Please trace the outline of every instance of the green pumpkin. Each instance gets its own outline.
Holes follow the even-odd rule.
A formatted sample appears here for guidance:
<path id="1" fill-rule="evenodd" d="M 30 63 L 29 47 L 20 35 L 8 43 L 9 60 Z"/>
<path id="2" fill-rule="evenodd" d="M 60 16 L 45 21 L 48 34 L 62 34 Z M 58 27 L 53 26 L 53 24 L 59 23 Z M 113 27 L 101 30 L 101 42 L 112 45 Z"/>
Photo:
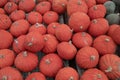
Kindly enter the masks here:
<path id="1" fill-rule="evenodd" d="M 108 1 L 104 3 L 104 5 L 106 8 L 107 14 L 110 14 L 115 12 L 116 5 L 115 4 L 113 1 Z"/>
<path id="2" fill-rule="evenodd" d="M 106 18 L 108 21 L 110 25 L 115 24 L 120 24 L 120 17 L 119 13 L 112 13 L 114 14 L 110 14 L 106 16 Z"/>

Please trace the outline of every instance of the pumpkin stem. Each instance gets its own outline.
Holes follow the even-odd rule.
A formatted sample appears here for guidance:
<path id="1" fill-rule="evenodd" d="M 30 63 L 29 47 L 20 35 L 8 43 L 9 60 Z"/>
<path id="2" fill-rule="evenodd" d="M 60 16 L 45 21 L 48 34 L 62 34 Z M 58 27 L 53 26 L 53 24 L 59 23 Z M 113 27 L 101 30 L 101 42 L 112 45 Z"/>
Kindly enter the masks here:
<path id="1" fill-rule="evenodd" d="M 80 26 L 80 30 L 84 29 L 83 28 L 83 26 Z"/>
<path id="2" fill-rule="evenodd" d="M 48 40 L 47 37 L 44 37 L 44 40 L 47 41 Z"/>
<path id="3" fill-rule="evenodd" d="M 55 29 L 56 27 L 56 25 L 51 26 Z"/>
<path id="4" fill-rule="evenodd" d="M 108 38 L 106 38 L 105 41 L 108 42 L 111 40 Z"/>
<path id="5" fill-rule="evenodd" d="M 2 80 L 8 80 L 7 77 L 8 76 L 4 76 L 3 75 Z"/>
<path id="6" fill-rule="evenodd" d="M 95 60 L 95 56 L 91 55 L 93 56 L 90 56 L 90 60 L 93 61 Z"/>
<path id="7" fill-rule="evenodd" d="M 96 23 L 97 23 L 97 20 L 95 19 L 91 22 Z"/>
<path id="8" fill-rule="evenodd" d="M 97 78 L 100 79 L 102 78 L 102 75 L 101 74 L 97 74 Z"/>
<path id="9" fill-rule="evenodd" d="M 42 24 L 36 23 L 35 26 L 37 28 L 41 26 L 42 26 Z"/>
<path id="10" fill-rule="evenodd" d="M 96 10 L 97 10 L 97 6 L 94 6 L 93 9 Z"/>
<path id="11" fill-rule="evenodd" d="M 74 77 L 72 76 L 70 76 L 69 80 L 74 80 Z"/>
<path id="12" fill-rule="evenodd" d="M 36 80 L 36 78 L 32 78 L 31 80 Z"/>
<path id="13" fill-rule="evenodd" d="M 27 57 L 28 56 L 27 51 L 24 51 L 23 54 L 24 57 Z"/>
<path id="14" fill-rule="evenodd" d="M 72 43 L 71 39 L 69 42 L 70 46 Z"/>
<path id="15" fill-rule="evenodd" d="M 80 0 L 78 0 L 77 4 L 80 5 L 82 4 Z"/>
<path id="16" fill-rule="evenodd" d="M 107 69 L 107 70 L 104 71 L 106 72 L 111 72 L 112 71 L 112 67 L 110 65 Z"/>
<path id="17" fill-rule="evenodd" d="M 10 4 L 7 6 L 9 10 L 12 6 L 12 3 L 8 3 Z"/>
<path id="18" fill-rule="evenodd" d="M 61 3 L 62 7 L 66 7 L 65 6 L 64 2 L 62 5 Z"/>
<path id="19" fill-rule="evenodd" d="M 46 59 L 45 62 L 46 64 L 50 64 L 51 63 L 49 59 Z"/>
<path id="20" fill-rule="evenodd" d="M 73 33 L 74 30 L 73 29 L 69 30 Z"/>
<path id="21" fill-rule="evenodd" d="M 3 59 L 5 57 L 2 55 L 0 55 L 0 59 Z"/>
<path id="22" fill-rule="evenodd" d="M 86 34 L 85 32 L 82 32 L 82 35 L 83 37 L 87 35 Z"/>
<path id="23" fill-rule="evenodd" d="M 33 44 L 34 43 L 30 42 L 29 41 L 28 46 L 32 46 Z"/>
<path id="24" fill-rule="evenodd" d="M 18 40 L 16 39 L 14 40 L 16 44 L 18 44 Z"/>

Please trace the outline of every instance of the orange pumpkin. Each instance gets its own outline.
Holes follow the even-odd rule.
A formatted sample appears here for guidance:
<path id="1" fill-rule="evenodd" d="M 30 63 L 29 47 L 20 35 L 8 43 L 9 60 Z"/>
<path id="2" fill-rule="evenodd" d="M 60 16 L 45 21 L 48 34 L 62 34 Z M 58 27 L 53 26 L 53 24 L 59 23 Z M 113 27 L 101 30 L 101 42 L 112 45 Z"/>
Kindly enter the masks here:
<path id="1" fill-rule="evenodd" d="M 46 34 L 42 37 L 44 37 L 45 45 L 43 49 L 42 48 L 42 52 L 46 54 L 51 53 L 52 53 L 56 52 L 58 43 L 58 41 L 55 36 L 54 36 L 50 34 Z"/>
<path id="2" fill-rule="evenodd" d="M 82 12 L 75 12 L 77 13 L 73 13 L 70 17 L 68 23 L 71 29 L 73 29 L 74 32 L 79 32 L 86 31 L 90 23 L 90 19 L 88 15 Z"/>
<path id="3" fill-rule="evenodd" d="M 106 35 L 103 35 L 96 37 L 93 42 L 93 47 L 97 49 L 100 55 L 111 54 L 115 53 L 117 45 L 115 43 L 112 38 Z"/>
<path id="4" fill-rule="evenodd" d="M 87 46 L 91 46 L 93 41 L 92 36 L 86 32 L 77 32 L 79 33 L 75 33 L 72 38 L 72 41 L 74 45 L 78 48 L 81 48 Z"/>
<path id="5" fill-rule="evenodd" d="M 22 74 L 15 68 L 11 67 L 6 67 L 2 69 L 0 69 L 0 80 L 23 80 Z"/>
<path id="6" fill-rule="evenodd" d="M 50 2 L 46 1 L 44 1 L 39 3 L 38 3 L 35 8 L 35 10 L 41 14 L 45 14 L 46 12 L 51 10 L 51 6 Z"/>
<path id="7" fill-rule="evenodd" d="M 100 69 L 107 75 L 109 79 L 114 80 L 119 79 L 120 77 L 120 59 L 117 55 L 111 54 L 107 54 L 103 56 L 102 56 L 100 60 L 99 65 Z"/>
<path id="8" fill-rule="evenodd" d="M 10 17 L 12 21 L 16 21 L 22 19 L 26 18 L 25 17 L 25 12 L 21 10 L 16 10 L 12 12 L 9 17 Z"/>
<path id="9" fill-rule="evenodd" d="M 84 2 L 86 1 L 80 0 L 69 0 L 67 6 L 67 12 L 68 16 L 71 16 L 73 13 L 78 12 L 82 12 L 87 13 L 88 11 L 88 7 L 86 3 Z M 76 21 L 76 23 L 77 23 L 77 22 Z"/>
<path id="10" fill-rule="evenodd" d="M 92 68 L 94 69 L 89 69 L 84 72 L 81 77 L 80 80 L 109 80 L 105 74 L 100 70 L 96 68 Z"/>
<path id="11" fill-rule="evenodd" d="M 37 23 L 33 25 L 29 28 L 29 32 L 37 31 L 41 34 L 45 34 L 46 32 L 46 26 L 40 23 Z"/>
<path id="12" fill-rule="evenodd" d="M 106 13 L 106 9 L 104 5 L 100 4 L 96 4 L 98 5 L 95 5 L 90 8 L 89 7 L 88 14 L 91 19 L 102 18 L 104 17 Z"/>
<path id="13" fill-rule="evenodd" d="M 84 47 L 78 50 L 80 51 L 77 52 L 76 59 L 76 63 L 77 63 L 79 67 L 86 69 L 92 68 L 97 66 L 95 65 L 97 65 L 99 60 L 99 56 L 98 52 L 95 48 L 86 46 L 87 47 Z"/>
<path id="14" fill-rule="evenodd" d="M 13 62 L 14 64 L 15 55 L 13 51 L 8 49 L 1 49 L 0 52 L 0 68 L 9 67 L 7 66 L 12 66 Z"/>
<path id="15" fill-rule="evenodd" d="M 56 54 L 48 54 L 44 56 L 43 56 L 40 62 L 39 67 L 40 71 L 46 76 L 51 77 L 55 77 L 58 71 L 63 67 L 63 63 L 61 58 Z M 61 78 L 61 80 L 62 80 L 62 79 Z"/>
<path id="16" fill-rule="evenodd" d="M 14 63 L 17 69 L 18 68 L 20 71 L 25 72 L 29 72 L 36 68 L 38 64 L 38 58 L 36 54 L 31 52 L 25 51 L 23 51 L 19 53 L 16 57 Z M 29 67 L 28 68 L 28 66 L 29 66 Z"/>

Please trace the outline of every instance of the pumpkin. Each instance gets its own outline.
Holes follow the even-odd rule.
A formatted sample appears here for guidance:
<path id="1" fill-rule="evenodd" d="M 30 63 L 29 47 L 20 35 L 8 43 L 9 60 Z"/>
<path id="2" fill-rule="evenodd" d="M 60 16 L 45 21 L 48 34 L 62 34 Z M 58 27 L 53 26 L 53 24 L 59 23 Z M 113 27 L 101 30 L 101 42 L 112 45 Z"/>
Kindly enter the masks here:
<path id="1" fill-rule="evenodd" d="M 120 26 L 120 25 L 114 24 L 112 26 L 111 24 L 107 34 L 108 36 L 112 36 L 113 33 L 116 28 Z"/>
<path id="2" fill-rule="evenodd" d="M 0 80 L 23 80 L 23 78 L 21 74 L 16 68 L 10 67 L 6 67 L 2 69 L 0 69 Z"/>
<path id="3" fill-rule="evenodd" d="M 20 71 L 25 72 L 29 72 L 36 68 L 38 63 L 38 58 L 36 54 L 31 52 L 25 51 L 23 51 L 19 53 L 16 57 L 14 63 L 17 69 L 18 68 Z M 28 66 L 29 66 L 29 67 L 28 68 Z"/>
<path id="4" fill-rule="evenodd" d="M 104 17 L 106 13 L 106 9 L 104 5 L 100 4 L 96 4 L 98 5 L 95 5 L 90 8 L 89 7 L 88 14 L 91 19 L 102 18 Z"/>
<path id="5" fill-rule="evenodd" d="M 78 48 L 81 48 L 87 46 L 91 46 L 93 41 L 92 36 L 86 32 L 77 32 L 79 33 L 75 33 L 72 38 L 72 41 L 74 45 Z"/>
<path id="6" fill-rule="evenodd" d="M 29 32 L 37 31 L 41 34 L 45 34 L 46 32 L 46 26 L 40 23 L 36 23 L 29 28 Z"/>
<path id="7" fill-rule="evenodd" d="M 46 76 L 51 77 L 55 77 L 55 76 L 59 70 L 63 67 L 63 63 L 61 58 L 56 54 L 48 54 L 44 56 L 43 56 L 40 62 L 39 66 L 39 70 Z"/>
<path id="8" fill-rule="evenodd" d="M 119 38 L 120 32 L 120 27 L 117 27 L 113 32 L 111 35 L 112 38 L 119 46 L 120 42 L 120 36 Z"/>
<path id="9" fill-rule="evenodd" d="M 117 47 L 115 43 L 111 37 L 106 35 L 103 35 L 96 37 L 93 42 L 93 47 L 97 49 L 100 55 L 111 54 L 115 53 L 116 49 L 116 47 Z"/>
<path id="10" fill-rule="evenodd" d="M 0 0 L 0 7 L 3 7 L 7 2 L 7 0 Z"/>
<path id="11" fill-rule="evenodd" d="M 59 16 L 56 12 L 52 11 L 50 11 L 46 12 L 43 16 L 43 19 L 44 23 L 49 24 L 55 22 L 57 22 L 59 18 Z"/>
<path id="12" fill-rule="evenodd" d="M 58 27 L 60 24 L 57 22 L 52 22 L 54 23 L 50 23 L 47 27 L 47 33 L 50 34 L 55 35 L 55 31 L 56 27 Z"/>
<path id="13" fill-rule="evenodd" d="M 39 13 L 35 11 L 33 11 L 29 13 L 28 12 L 27 19 L 31 24 L 39 23 L 42 23 L 42 15 Z"/>
<path id="14" fill-rule="evenodd" d="M 30 1 L 26 0 L 20 0 L 19 4 L 18 5 L 20 10 L 22 10 L 26 12 L 29 12 L 33 10 L 35 6 L 35 0 L 28 0 Z"/>
<path id="15" fill-rule="evenodd" d="M 106 12 L 107 10 L 106 14 L 110 14 L 115 12 L 116 6 L 114 2 L 112 1 L 108 1 L 104 3 L 105 8 L 106 6 Z"/>
<path id="16" fill-rule="evenodd" d="M 50 2 L 46 1 L 44 1 L 39 3 L 38 3 L 35 8 L 35 10 L 41 14 L 45 14 L 46 12 L 51 10 L 51 6 Z"/>
<path id="17" fill-rule="evenodd" d="M 10 18 L 8 16 L 4 14 L 0 14 L 0 29 L 7 29 L 11 26 L 12 22 Z"/>
<path id="18" fill-rule="evenodd" d="M 57 45 L 57 51 L 59 56 L 63 59 L 68 60 L 72 60 L 75 56 L 77 52 L 77 50 L 75 46 L 73 45 L 71 41 L 67 42 L 62 42 Z"/>
<path id="19" fill-rule="evenodd" d="M 13 2 L 17 4 L 21 1 L 19 0 L 10 0 L 8 1 Z"/>
<path id="20" fill-rule="evenodd" d="M 85 1 L 88 7 L 89 8 L 95 5 L 96 5 L 96 0 L 82 0 Z"/>
<path id="21" fill-rule="evenodd" d="M 88 69 L 91 68 L 96 67 L 96 65 L 97 65 L 99 60 L 99 56 L 98 52 L 95 48 L 87 46 L 85 47 L 84 47 L 80 49 L 79 50 L 77 53 L 76 58 L 76 62 L 80 68 Z"/>
<path id="22" fill-rule="evenodd" d="M 69 27 L 69 26 L 65 24 L 62 24 L 58 26 L 55 30 L 55 34 L 56 38 L 60 41 L 69 41 L 71 39 L 72 35 L 72 31 Z"/>
<path id="23" fill-rule="evenodd" d="M 87 30 L 90 23 L 90 19 L 88 15 L 82 12 L 75 12 L 77 13 L 73 13 L 70 17 L 68 21 L 68 23 L 71 29 L 73 29 L 74 32 L 79 32 L 86 31 Z"/>
<path id="24" fill-rule="evenodd" d="M 45 76 L 40 72 L 35 72 L 31 73 L 31 74 L 27 76 L 25 80 L 46 80 Z"/>
<path id="25" fill-rule="evenodd" d="M 13 37 L 12 36 L 9 32 L 4 30 L 0 30 L 0 42 L 1 46 L 0 44 L 0 49 L 6 49 L 10 47 L 13 41 Z"/>
<path id="26" fill-rule="evenodd" d="M 55 80 L 79 80 L 79 76 L 77 72 L 74 68 L 70 67 L 65 67 L 61 69 L 60 69 L 57 74 L 55 78 Z"/>
<path id="27" fill-rule="evenodd" d="M 96 68 L 91 68 L 93 69 L 89 69 L 84 72 L 81 77 L 80 80 L 109 80 L 105 74 L 100 70 Z"/>
<path id="28" fill-rule="evenodd" d="M 17 54 L 25 50 L 24 45 L 24 43 L 26 35 L 22 35 L 18 37 L 14 40 L 12 47 L 12 49 L 16 52 L 14 53 L 18 53 Z"/>
<path id="29" fill-rule="evenodd" d="M 120 58 L 117 56 L 113 54 L 107 54 L 103 56 L 102 56 L 99 63 L 99 68 L 107 75 L 109 79 L 115 80 L 120 78 Z"/>
<path id="30" fill-rule="evenodd" d="M 4 7 L 4 10 L 9 14 L 16 10 L 17 10 L 18 7 L 17 4 L 16 4 L 13 2 L 7 2 Z"/>
<path id="31" fill-rule="evenodd" d="M 108 0 L 97 0 L 95 1 L 99 4 L 102 4 L 106 2 L 106 1 L 110 1 Z"/>
<path id="32" fill-rule="evenodd" d="M 91 35 L 97 37 L 95 36 L 99 36 L 105 34 L 106 34 L 109 28 L 109 26 L 108 21 L 104 18 L 96 18 L 98 19 L 93 19 L 90 24 L 89 26 L 89 30 L 88 31 Z"/>
<path id="33" fill-rule="evenodd" d="M 0 68 L 2 68 L 10 66 L 14 63 L 15 55 L 13 51 L 8 49 L 1 49 L 0 52 Z"/>
<path id="34" fill-rule="evenodd" d="M 12 23 L 12 24 L 10 28 L 10 32 L 13 36 L 18 37 L 18 36 L 26 34 L 30 26 L 29 27 L 29 22 L 28 21 L 24 19 L 19 19 L 21 20 L 18 20 Z"/>
<path id="35" fill-rule="evenodd" d="M 25 49 L 26 49 L 32 52 L 37 52 L 42 50 L 45 44 L 44 39 L 42 35 L 43 34 L 38 33 L 40 32 L 34 31 L 32 32 L 31 32 L 26 35 L 24 45 Z"/>
<path id="36" fill-rule="evenodd" d="M 68 16 L 71 16 L 73 13 L 78 12 L 82 12 L 87 13 L 88 11 L 88 7 L 86 3 L 84 2 L 86 1 L 80 0 L 69 0 L 67 6 L 67 12 Z"/>
<path id="37" fill-rule="evenodd" d="M 5 10 L 2 8 L 0 8 L 0 14 L 5 14 Z"/>
<path id="38" fill-rule="evenodd" d="M 65 12 L 67 8 L 67 0 L 53 0 L 52 3 L 52 10 L 60 14 L 65 13 Z"/>
<path id="39" fill-rule="evenodd" d="M 44 37 L 45 45 L 43 49 L 42 48 L 42 52 L 46 54 L 56 52 L 58 43 L 58 41 L 55 36 L 54 36 L 50 34 L 46 34 L 42 37 Z"/>
<path id="40" fill-rule="evenodd" d="M 118 24 L 119 26 L 120 22 L 120 17 L 118 12 L 118 14 L 114 13 L 113 13 L 111 14 L 110 14 L 105 17 L 108 21 L 110 25 L 114 24 Z"/>
<path id="41" fill-rule="evenodd" d="M 25 12 L 21 10 L 16 10 L 12 12 L 9 17 L 10 17 L 12 21 L 16 21 L 21 19 L 25 19 Z"/>

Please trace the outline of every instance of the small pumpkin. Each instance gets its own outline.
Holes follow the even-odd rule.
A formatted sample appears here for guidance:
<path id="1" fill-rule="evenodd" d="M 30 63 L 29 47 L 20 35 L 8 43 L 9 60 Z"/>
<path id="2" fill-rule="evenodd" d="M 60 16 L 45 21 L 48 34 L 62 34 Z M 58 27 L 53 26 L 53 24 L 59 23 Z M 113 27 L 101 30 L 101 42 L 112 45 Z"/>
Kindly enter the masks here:
<path id="1" fill-rule="evenodd" d="M 11 45 L 13 41 L 13 37 L 9 32 L 4 30 L 0 30 L 0 42 L 1 46 L 0 44 L 0 49 L 5 49 L 10 48 Z"/>
<path id="2" fill-rule="evenodd" d="M 46 77 L 40 72 L 35 72 L 31 73 L 31 74 L 27 76 L 25 80 L 46 80 Z"/>
<path id="3" fill-rule="evenodd" d="M 96 37 L 93 42 L 93 47 L 96 48 L 100 55 L 112 54 L 115 53 L 117 45 L 116 44 L 110 36 L 105 35 L 101 35 L 101 36 Z"/>
<path id="4" fill-rule="evenodd" d="M 4 14 L 0 14 L 0 29 L 7 29 L 11 26 L 12 22 L 10 18 L 8 16 Z"/>
<path id="5" fill-rule="evenodd" d="M 42 23 L 42 15 L 39 13 L 35 11 L 33 11 L 29 13 L 28 12 L 27 19 L 31 24 L 39 23 Z"/>
<path id="6" fill-rule="evenodd" d="M 82 12 L 87 13 L 88 11 L 88 7 L 86 3 L 84 2 L 86 1 L 80 0 L 69 0 L 67 6 L 67 12 L 68 16 L 71 16 L 73 13 L 78 12 Z M 77 23 L 77 22 L 76 21 L 76 23 Z"/>
<path id="7" fill-rule="evenodd" d="M 14 53 L 18 53 L 17 54 L 25 50 L 24 43 L 26 35 L 22 35 L 18 37 L 14 40 L 12 47 L 12 49 L 16 52 Z"/>
<path id="8" fill-rule="evenodd" d="M 74 68 L 70 67 L 65 67 L 61 69 L 60 69 L 57 74 L 55 78 L 55 80 L 79 80 L 79 76 L 77 72 Z"/>
<path id="9" fill-rule="evenodd" d="M 47 26 L 47 33 L 50 34 L 55 35 L 55 30 L 60 24 L 58 22 L 54 22 L 50 24 Z"/>
<path id="10" fill-rule="evenodd" d="M 106 34 L 109 28 L 109 24 L 107 20 L 104 18 L 96 18 L 98 19 L 93 19 L 90 24 L 89 27 L 88 31 L 91 35 L 96 37 L 97 36 L 103 35 Z"/>
<path id="11" fill-rule="evenodd" d="M 106 9 L 104 5 L 100 4 L 96 4 L 98 5 L 95 5 L 90 8 L 89 7 L 88 14 L 91 19 L 102 18 L 104 17 L 106 13 Z"/>
<path id="12" fill-rule="evenodd" d="M 51 53 L 52 53 L 56 52 L 58 43 L 59 43 L 55 36 L 54 36 L 50 34 L 47 34 L 43 35 L 45 43 L 45 45 L 43 49 L 42 48 L 42 52 L 46 54 Z"/>
<path id="13" fill-rule="evenodd" d="M 81 48 L 87 46 L 91 46 L 93 41 L 93 39 L 91 35 L 86 32 L 77 32 L 79 33 L 75 33 L 72 38 L 72 41 L 74 45 L 78 48 Z"/>
<path id="14" fill-rule="evenodd" d="M 90 23 L 90 19 L 88 15 L 82 12 L 75 12 L 77 13 L 73 13 L 70 17 L 68 21 L 68 23 L 71 29 L 73 29 L 74 32 L 79 32 L 86 31 L 87 30 Z"/>
<path id="15" fill-rule="evenodd" d="M 69 27 L 69 26 L 65 24 L 62 24 L 58 26 L 55 30 L 55 34 L 56 38 L 60 41 L 69 41 L 71 39 L 72 35 L 72 31 Z"/>
<path id="16" fill-rule="evenodd" d="M 8 49 L 1 49 L 0 52 L 0 68 L 9 67 L 7 66 L 12 66 L 14 62 L 15 56 L 15 55 L 13 51 Z"/>
<path id="17" fill-rule="evenodd" d="M 28 0 L 30 1 L 26 0 L 20 0 L 19 4 L 18 5 L 20 10 L 22 10 L 26 12 L 29 12 L 33 10 L 35 6 L 35 0 Z"/>
<path id="18" fill-rule="evenodd" d="M 43 2 L 38 3 L 35 8 L 35 10 L 41 14 L 45 14 L 46 12 L 51 10 L 51 3 L 47 1 L 43 1 Z"/>
<path id="19" fill-rule="evenodd" d="M 96 67 L 96 65 L 97 65 L 99 60 L 99 56 L 98 52 L 95 48 L 87 46 L 85 47 L 84 47 L 78 50 L 80 51 L 77 52 L 76 59 L 76 63 L 77 63 L 79 67 L 86 69 L 90 69 L 91 68 Z"/>
<path id="20" fill-rule="evenodd" d="M 117 55 L 111 54 L 105 54 L 107 55 L 102 56 L 99 63 L 99 68 L 107 75 L 109 79 L 115 80 L 120 78 L 120 59 Z"/>
<path id="21" fill-rule="evenodd" d="M 21 10 L 16 10 L 12 12 L 9 17 L 10 17 L 12 21 L 16 21 L 21 19 L 25 19 L 25 12 Z"/>
<path id="22" fill-rule="evenodd" d="M 43 56 L 40 62 L 39 67 L 40 71 L 46 76 L 51 77 L 55 77 L 59 70 L 63 67 L 63 63 L 61 58 L 56 54 L 54 54 L 50 53 L 52 54 L 48 54 L 44 56 Z"/>
<path id="23" fill-rule="evenodd" d="M 2 69 L 0 69 L 0 80 L 23 80 L 22 74 L 15 68 L 11 67 L 6 67 Z"/>
<path id="24" fill-rule="evenodd" d="M 77 50 L 75 46 L 73 45 L 71 41 L 67 42 L 62 42 L 57 45 L 57 50 L 58 54 L 61 58 L 66 60 L 70 60 L 74 58 L 77 52 Z"/>
<path id="25" fill-rule="evenodd" d="M 57 22 L 59 18 L 59 16 L 56 12 L 52 11 L 50 11 L 46 12 L 43 16 L 43 19 L 44 23 L 49 24 L 55 22 Z"/>
<path id="26" fill-rule="evenodd" d="M 81 77 L 80 80 L 109 80 L 105 74 L 100 70 L 96 68 L 91 68 L 93 69 L 89 69 L 84 72 Z"/>
<path id="27" fill-rule="evenodd" d="M 17 4 L 16 4 L 13 2 L 7 2 L 4 7 L 4 10 L 9 14 L 16 10 L 17 10 L 18 7 Z"/>
<path id="28" fill-rule="evenodd" d="M 29 29 L 30 26 L 28 25 L 30 25 L 28 21 L 24 19 L 19 19 L 21 20 L 18 20 L 12 23 L 11 27 L 10 28 L 10 32 L 13 36 L 18 37 L 18 36 L 26 34 Z"/>
<path id="29" fill-rule="evenodd" d="M 29 28 L 29 32 L 37 31 L 41 34 L 45 34 L 46 32 L 46 26 L 40 23 L 36 23 Z"/>
<path id="30" fill-rule="evenodd" d="M 52 7 L 53 11 L 54 11 L 60 14 L 65 13 L 65 12 L 67 8 L 67 2 L 69 1 L 65 0 L 53 0 L 52 3 Z"/>
<path id="31" fill-rule="evenodd" d="M 25 51 L 23 51 L 19 53 L 16 57 L 14 63 L 17 69 L 18 68 L 20 71 L 25 72 L 29 72 L 36 68 L 38 63 L 38 58 L 36 54 L 31 52 Z M 28 68 L 28 66 L 29 66 L 29 67 Z"/>
<path id="32" fill-rule="evenodd" d="M 25 49 L 26 49 L 32 52 L 37 52 L 42 50 L 45 44 L 44 40 L 43 35 L 36 31 L 32 31 L 34 32 L 31 32 L 26 35 L 24 45 Z"/>

